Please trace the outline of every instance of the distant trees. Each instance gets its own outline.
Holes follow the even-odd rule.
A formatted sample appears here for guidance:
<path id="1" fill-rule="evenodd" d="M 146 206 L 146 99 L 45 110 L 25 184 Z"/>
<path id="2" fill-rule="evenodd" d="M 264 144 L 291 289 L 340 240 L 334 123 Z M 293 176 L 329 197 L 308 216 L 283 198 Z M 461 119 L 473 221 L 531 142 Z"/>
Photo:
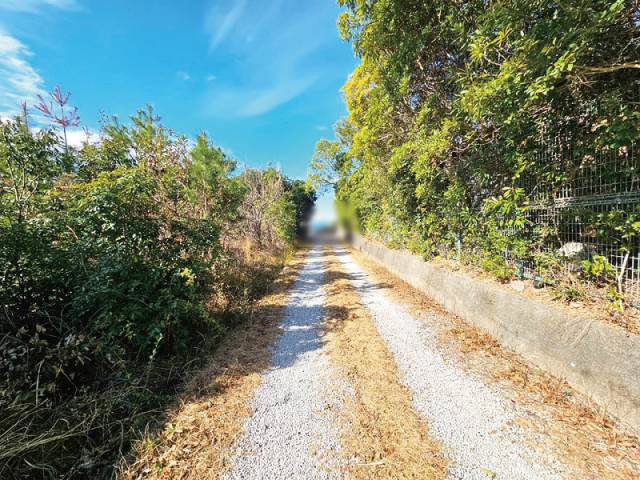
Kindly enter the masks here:
<path id="1" fill-rule="evenodd" d="M 253 240 L 259 245 L 273 248 L 291 244 L 296 236 L 303 236 L 306 232 L 306 225 L 312 212 L 316 197 L 314 191 L 307 188 L 302 180 L 288 180 L 278 171 L 272 168 L 264 170 L 248 169 L 240 175 L 239 179 L 245 189 L 245 194 L 240 210 L 240 215 L 237 227 L 244 236 Z"/>
<path id="2" fill-rule="evenodd" d="M 285 182 L 285 189 L 287 200 L 293 204 L 295 208 L 295 235 L 300 238 L 304 238 L 307 233 L 311 217 L 313 213 L 317 196 L 315 189 L 308 186 L 306 182 L 302 180 L 295 180 L 287 179 Z"/>
<path id="3" fill-rule="evenodd" d="M 191 161 L 188 167 L 188 185 L 194 200 L 202 209 L 202 216 L 219 215 L 216 221 L 226 224 L 236 219 L 239 214 L 239 207 L 242 201 L 244 193 L 244 187 L 239 178 L 232 176 L 236 167 L 236 162 L 228 157 L 220 148 L 213 145 L 205 132 L 196 137 L 196 144 L 190 151 Z"/>

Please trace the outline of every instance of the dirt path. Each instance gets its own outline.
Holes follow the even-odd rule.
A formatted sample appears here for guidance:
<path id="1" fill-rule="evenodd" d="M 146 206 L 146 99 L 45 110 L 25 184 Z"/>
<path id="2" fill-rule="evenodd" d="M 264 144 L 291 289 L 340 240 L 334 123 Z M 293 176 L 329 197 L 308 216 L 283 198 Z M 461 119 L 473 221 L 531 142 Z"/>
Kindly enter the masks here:
<path id="1" fill-rule="evenodd" d="M 563 383 L 533 368 L 418 295 L 374 265 L 341 247 L 317 247 L 309 251 L 287 293 L 270 302 L 287 308 L 267 310 L 238 334 L 232 361 L 223 355 L 208 381 L 215 385 L 232 377 L 234 387 L 205 389 L 196 401 L 185 397 L 178 412 L 170 421 L 161 446 L 145 454 L 126 478 L 322 479 L 329 478 L 503 479 L 507 480 L 550 479 L 640 479 L 640 453 L 636 437 L 619 432 L 612 421 L 598 414 L 574 392 L 550 394 L 542 385 Z M 194 409 L 205 427 L 187 429 L 184 425 L 193 424 Z M 508 381 L 496 381 L 504 371 L 511 372 Z"/>
<path id="2" fill-rule="evenodd" d="M 353 259 L 364 273 L 364 280 L 382 296 L 395 305 L 392 311 L 401 313 L 419 323 L 417 328 L 426 334 L 431 350 L 444 361 L 445 365 L 453 367 L 492 392 L 516 413 L 512 423 L 524 434 L 521 442 L 533 448 L 536 453 L 558 460 L 556 464 L 563 473 L 559 478 L 586 479 L 611 479 L 630 480 L 640 478 L 640 440 L 605 413 L 603 408 L 572 388 L 567 383 L 528 363 L 518 355 L 503 348 L 490 336 L 448 312 L 428 298 L 361 253 L 350 251 L 346 258 Z M 463 417 L 468 414 L 468 408 L 461 406 L 459 416 Z"/>

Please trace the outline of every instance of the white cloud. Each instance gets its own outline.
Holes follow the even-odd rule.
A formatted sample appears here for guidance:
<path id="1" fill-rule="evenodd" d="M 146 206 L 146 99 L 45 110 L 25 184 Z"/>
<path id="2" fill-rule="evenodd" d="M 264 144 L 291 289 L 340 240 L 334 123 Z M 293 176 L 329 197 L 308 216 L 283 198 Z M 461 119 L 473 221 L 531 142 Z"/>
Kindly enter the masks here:
<path id="1" fill-rule="evenodd" d="M 214 75 L 209 75 L 206 77 L 206 81 L 209 82 L 214 81 L 218 78 Z"/>
<path id="2" fill-rule="evenodd" d="M 215 5 L 210 9 L 206 19 L 205 27 L 211 37 L 210 44 L 210 48 L 213 49 L 216 47 L 225 39 L 241 16 L 247 4 L 247 0 L 234 0 L 232 6 L 225 11 Z"/>
<path id="3" fill-rule="evenodd" d="M 276 107 L 298 96 L 314 83 L 315 78 L 306 76 L 299 79 L 291 78 L 284 78 L 277 83 L 263 88 L 259 87 L 248 87 L 244 89 L 232 88 L 215 89 L 208 97 L 208 104 L 214 109 L 211 113 L 223 115 L 231 114 L 242 117 L 249 117 L 261 115 L 270 111 Z"/>
<path id="4" fill-rule="evenodd" d="M 225 74 L 212 84 L 203 103 L 207 113 L 212 115 L 248 117 L 262 115 L 301 95 L 315 84 L 322 77 L 313 57 L 325 41 L 332 41 L 335 35 L 335 22 L 318 22 L 318 16 L 327 9 L 324 0 L 312 0 L 301 2 L 290 0 L 273 0 L 267 3 L 260 0 L 217 0 L 212 2 L 205 23 L 205 30 L 210 36 L 210 43 L 217 62 L 221 59 L 227 63 Z"/>
<path id="5" fill-rule="evenodd" d="M 281 104 L 286 102 L 296 97 L 305 91 L 315 82 L 315 78 L 307 76 L 300 79 L 289 79 L 264 90 L 256 92 L 248 101 L 240 111 L 241 115 L 252 116 L 260 115 L 269 111 Z"/>
<path id="6" fill-rule="evenodd" d="M 23 43 L 5 31 L 0 30 L 0 116 L 13 116 L 20 111 L 20 106 L 25 100 L 29 105 L 33 104 L 38 94 L 44 95 L 44 80 L 41 76 L 32 66 L 28 60 L 33 54 Z"/>
<path id="7" fill-rule="evenodd" d="M 182 71 L 178 71 L 177 73 L 176 71 L 176 75 L 179 80 L 185 81 L 189 81 L 191 78 L 190 74 L 186 72 Z"/>
<path id="8" fill-rule="evenodd" d="M 29 106 L 35 102 L 38 95 L 45 95 L 44 80 L 28 60 L 34 55 L 28 47 L 0 26 L 0 117 L 13 117 L 20 111 L 22 102 L 26 101 Z M 80 5 L 77 0 L 0 0 L 0 11 L 4 10 L 22 13 L 42 13 L 43 8 L 48 7 L 69 10 L 79 9 Z M 38 120 L 38 116 L 34 115 L 35 119 Z"/>
<path id="9" fill-rule="evenodd" d="M 78 0 L 0 0 L 0 9 L 19 12 L 37 13 L 44 7 L 51 7 L 68 10 L 77 9 L 79 8 Z"/>
<path id="10" fill-rule="evenodd" d="M 76 148 L 81 148 L 85 143 L 94 144 L 98 143 L 101 139 L 100 134 L 97 132 L 91 130 L 77 129 L 72 129 L 67 131 L 67 140 L 69 145 Z"/>
<path id="11" fill-rule="evenodd" d="M 321 132 L 329 130 L 328 129 L 328 127 L 324 125 L 316 125 L 315 128 L 316 130 Z"/>

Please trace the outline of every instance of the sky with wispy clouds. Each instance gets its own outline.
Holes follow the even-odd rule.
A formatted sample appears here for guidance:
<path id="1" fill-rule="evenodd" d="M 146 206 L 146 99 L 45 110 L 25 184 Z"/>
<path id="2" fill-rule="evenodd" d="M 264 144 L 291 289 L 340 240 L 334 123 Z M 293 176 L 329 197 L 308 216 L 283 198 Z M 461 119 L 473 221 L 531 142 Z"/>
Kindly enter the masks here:
<path id="1" fill-rule="evenodd" d="M 346 113 L 340 89 L 356 62 L 350 46 L 339 39 L 335 24 L 340 9 L 333 0 L 153 0 L 0 0 L 0 118 L 15 114 L 22 99 L 33 105 L 35 97 L 58 85 L 72 92 L 72 103 L 79 107 L 83 125 L 93 130 L 97 129 L 101 112 L 125 118 L 146 104 L 151 104 L 167 124 L 178 132 L 192 137 L 203 130 L 242 164 L 259 167 L 269 165 L 280 166 L 288 176 L 303 179 L 316 142 L 320 137 L 331 136 L 331 125 Z M 321 207 L 327 209 L 328 198 Z"/>

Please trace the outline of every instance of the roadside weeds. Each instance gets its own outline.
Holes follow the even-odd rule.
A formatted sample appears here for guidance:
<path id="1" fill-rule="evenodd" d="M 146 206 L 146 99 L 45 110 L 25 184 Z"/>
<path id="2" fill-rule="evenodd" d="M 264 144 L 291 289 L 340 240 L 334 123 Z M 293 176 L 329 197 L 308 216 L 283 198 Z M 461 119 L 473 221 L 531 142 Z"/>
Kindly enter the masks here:
<path id="1" fill-rule="evenodd" d="M 154 479 L 217 479 L 229 468 L 233 451 L 232 446 L 243 430 L 245 419 L 251 414 L 249 402 L 261 380 L 261 373 L 270 366 L 271 348 L 280 333 L 279 324 L 287 304 L 287 294 L 297 277 L 306 257 L 307 249 L 301 249 L 283 270 L 274 284 L 270 293 L 257 303 L 248 321 L 231 332 L 217 348 L 208 365 L 189 382 L 185 392 L 178 400 L 161 432 L 150 433 L 136 445 L 134 452 L 135 460 L 121 468 L 117 478 L 121 480 Z"/>

